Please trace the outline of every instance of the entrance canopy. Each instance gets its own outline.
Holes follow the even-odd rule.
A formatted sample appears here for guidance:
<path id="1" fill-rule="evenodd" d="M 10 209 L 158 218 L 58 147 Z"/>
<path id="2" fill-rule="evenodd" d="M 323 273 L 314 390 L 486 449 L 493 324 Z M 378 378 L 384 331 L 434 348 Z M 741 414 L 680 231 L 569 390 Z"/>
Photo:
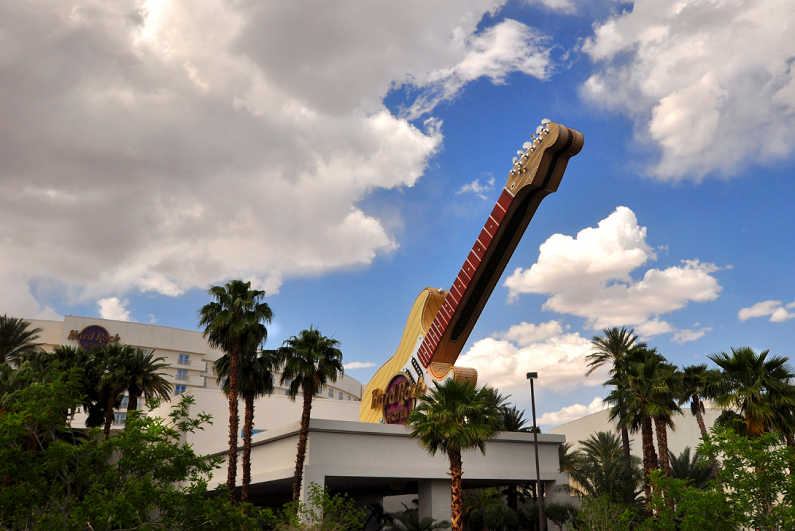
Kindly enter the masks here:
<path id="1" fill-rule="evenodd" d="M 420 517 L 431 516 L 437 519 L 450 519 L 450 491 L 449 464 L 447 456 L 440 453 L 432 457 L 413 439 L 409 438 L 410 429 L 404 426 L 318 419 L 311 419 L 302 487 L 302 497 L 306 502 L 307 486 L 313 482 L 335 491 L 345 491 L 355 499 L 366 502 L 392 495 L 418 494 L 420 507 Z M 503 433 L 487 443 L 485 457 L 478 450 L 463 453 L 463 488 L 470 488 L 531 482 L 536 480 L 533 433 Z M 250 502 L 266 504 L 287 502 L 291 493 L 300 423 L 292 423 L 253 436 L 251 462 L 252 471 Z M 563 435 L 538 434 L 538 443 L 541 479 L 545 484 L 547 493 L 551 493 L 555 485 L 566 480 L 558 471 L 558 445 L 566 441 Z M 226 451 L 219 447 L 216 455 L 226 458 Z M 239 470 L 238 480 L 243 476 Z"/>

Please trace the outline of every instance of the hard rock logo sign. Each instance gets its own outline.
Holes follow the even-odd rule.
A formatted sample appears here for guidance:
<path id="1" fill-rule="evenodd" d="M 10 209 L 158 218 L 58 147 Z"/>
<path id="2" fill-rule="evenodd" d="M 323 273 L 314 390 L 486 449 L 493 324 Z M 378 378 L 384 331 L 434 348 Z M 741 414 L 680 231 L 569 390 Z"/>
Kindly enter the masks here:
<path id="1" fill-rule="evenodd" d="M 371 405 L 372 409 L 381 409 L 383 413 L 383 422 L 389 424 L 405 424 L 407 417 L 414 407 L 417 396 L 425 393 L 426 387 L 421 377 L 414 385 L 409 380 L 404 374 L 400 373 L 394 376 L 384 390 L 380 389 L 373 390 Z"/>
<path id="2" fill-rule="evenodd" d="M 78 332 L 77 330 L 71 330 L 68 339 L 78 341 L 81 348 L 88 350 L 112 344 L 119 343 L 121 337 L 117 334 L 112 336 L 104 327 L 97 325 L 91 325 Z"/>

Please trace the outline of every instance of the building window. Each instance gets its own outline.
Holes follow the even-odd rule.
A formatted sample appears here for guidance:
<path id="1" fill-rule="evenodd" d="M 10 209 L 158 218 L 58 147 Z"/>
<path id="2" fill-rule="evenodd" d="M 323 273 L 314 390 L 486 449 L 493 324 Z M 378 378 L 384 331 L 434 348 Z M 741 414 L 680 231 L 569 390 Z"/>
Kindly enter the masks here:
<path id="1" fill-rule="evenodd" d="M 178 363 L 180 365 L 190 365 L 190 356 L 187 354 L 179 354 Z"/>
<path id="2" fill-rule="evenodd" d="M 343 400 L 343 393 L 341 392 L 339 392 L 339 400 Z"/>
<path id="3" fill-rule="evenodd" d="M 334 397 L 334 390 L 330 388 L 328 391 L 329 397 L 332 398 Z"/>
<path id="4" fill-rule="evenodd" d="M 186 386 L 184 385 L 176 385 L 174 389 L 174 393 L 176 397 L 177 396 L 183 394 L 186 390 Z"/>
<path id="5" fill-rule="evenodd" d="M 124 396 L 122 399 L 119 410 L 120 409 L 126 409 L 128 405 L 129 401 L 129 397 L 128 396 Z"/>
<path id="6" fill-rule="evenodd" d="M 347 397 L 347 400 L 351 400 L 351 396 L 349 394 Z"/>
<path id="7" fill-rule="evenodd" d="M 188 371 L 183 369 L 178 369 L 177 372 L 176 378 L 177 380 L 186 381 L 188 380 Z"/>
<path id="8" fill-rule="evenodd" d="M 113 425 L 124 425 L 126 421 L 126 413 L 115 413 L 113 421 Z"/>

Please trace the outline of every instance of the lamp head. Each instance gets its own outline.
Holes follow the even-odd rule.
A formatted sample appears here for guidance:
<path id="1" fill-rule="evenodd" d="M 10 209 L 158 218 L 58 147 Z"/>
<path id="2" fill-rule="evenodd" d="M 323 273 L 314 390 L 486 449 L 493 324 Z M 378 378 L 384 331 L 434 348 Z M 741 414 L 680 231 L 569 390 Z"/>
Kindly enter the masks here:
<path id="1" fill-rule="evenodd" d="M 538 373 L 536 372 L 527 372 L 527 379 L 529 380 L 533 380 L 538 378 Z"/>

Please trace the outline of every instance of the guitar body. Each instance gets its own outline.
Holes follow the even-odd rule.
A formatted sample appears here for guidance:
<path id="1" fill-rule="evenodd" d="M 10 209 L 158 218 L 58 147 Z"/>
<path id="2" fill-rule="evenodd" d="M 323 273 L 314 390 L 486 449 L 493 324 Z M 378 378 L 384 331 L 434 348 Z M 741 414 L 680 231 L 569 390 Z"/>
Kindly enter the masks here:
<path id="1" fill-rule="evenodd" d="M 584 142 L 582 133 L 545 119 L 531 142 L 525 143 L 520 159 L 515 158 L 507 183 L 449 291 L 425 288 L 414 302 L 397 351 L 376 373 L 365 388 L 360 411 L 360 422 L 404 423 L 418 396 L 424 394 L 427 385 L 452 378 L 477 384 L 476 370 L 453 366 L 521 238 L 543 198 L 557 190 L 569 159 L 580 151 Z"/>

